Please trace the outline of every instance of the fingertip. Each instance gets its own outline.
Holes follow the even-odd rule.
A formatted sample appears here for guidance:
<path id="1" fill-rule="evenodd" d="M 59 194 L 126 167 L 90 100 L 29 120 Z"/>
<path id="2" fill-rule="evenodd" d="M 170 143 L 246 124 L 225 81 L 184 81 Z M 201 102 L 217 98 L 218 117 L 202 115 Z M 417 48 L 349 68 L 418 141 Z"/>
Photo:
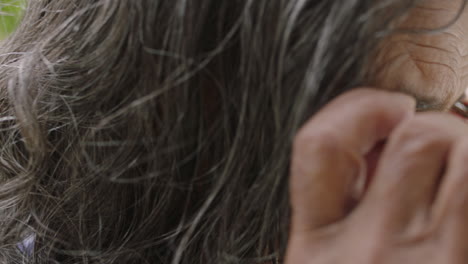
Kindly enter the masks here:
<path id="1" fill-rule="evenodd" d="M 399 92 L 390 92 L 396 99 L 395 101 L 398 107 L 408 112 L 408 114 L 412 116 L 415 113 L 416 109 L 417 102 L 415 97 L 410 95 Z"/>

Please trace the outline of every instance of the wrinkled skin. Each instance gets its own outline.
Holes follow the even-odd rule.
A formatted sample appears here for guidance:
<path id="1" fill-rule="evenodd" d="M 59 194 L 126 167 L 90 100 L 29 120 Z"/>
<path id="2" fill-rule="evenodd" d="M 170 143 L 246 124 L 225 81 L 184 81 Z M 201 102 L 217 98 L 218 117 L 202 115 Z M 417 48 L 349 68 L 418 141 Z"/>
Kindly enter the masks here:
<path id="1" fill-rule="evenodd" d="M 444 29 L 429 33 L 395 34 L 383 40 L 378 53 L 371 67 L 373 83 L 376 87 L 387 89 L 403 91 L 410 91 L 412 94 L 435 98 L 440 106 L 437 110 L 447 110 L 460 96 L 467 87 L 468 81 L 468 10 L 464 11 L 455 23 L 450 24 L 457 16 L 463 4 L 463 0 L 451 0 L 447 1 L 435 0 L 425 0 L 410 12 L 398 28 L 402 30 L 419 30 Z"/>
<path id="2" fill-rule="evenodd" d="M 448 110 L 458 99 L 467 87 L 468 21 L 468 11 L 465 11 L 457 22 L 442 32 L 430 34 L 400 34 L 387 38 L 382 44 L 375 62 L 375 89 L 363 88 L 354 90 L 338 97 L 307 122 L 295 138 L 291 162 L 290 189 L 292 208 L 292 220 L 290 236 L 285 263 L 290 264 L 315 264 L 338 263 L 363 264 L 425 263 L 429 264 L 468 263 L 468 149 L 468 125 L 464 120 L 444 112 L 415 113 L 416 100 L 400 91 L 418 96 L 434 98 L 439 110 Z M 451 20 L 461 5 L 461 1 L 429 0 L 416 7 L 403 22 L 402 27 L 427 28 L 436 27 Z M 368 182 L 363 189 L 360 182 Z"/>

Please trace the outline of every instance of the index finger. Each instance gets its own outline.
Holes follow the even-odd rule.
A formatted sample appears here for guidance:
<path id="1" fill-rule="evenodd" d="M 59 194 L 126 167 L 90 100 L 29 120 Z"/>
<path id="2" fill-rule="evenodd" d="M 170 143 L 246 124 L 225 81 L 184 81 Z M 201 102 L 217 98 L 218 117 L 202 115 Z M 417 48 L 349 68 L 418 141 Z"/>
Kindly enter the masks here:
<path id="1" fill-rule="evenodd" d="M 341 143 L 350 148 L 357 151 L 361 154 L 365 154 L 374 146 L 376 142 L 387 137 L 391 132 L 403 119 L 414 114 L 415 110 L 415 100 L 411 97 L 405 94 L 373 89 L 367 88 L 360 88 L 344 94 L 331 102 L 327 105 L 308 122 L 305 124 L 298 134 L 307 137 L 307 134 L 313 134 L 318 130 L 323 130 L 327 133 L 334 134 Z"/>
<path id="2" fill-rule="evenodd" d="M 389 136 L 394 128 L 405 118 L 414 113 L 415 101 L 411 97 L 401 94 L 372 89 L 357 89 L 340 96 L 326 106 L 303 126 L 295 138 L 291 163 L 290 188 L 292 207 L 292 232 L 315 229 L 341 219 L 345 214 L 350 193 L 356 178 L 365 168 L 364 156 L 380 141 Z"/>

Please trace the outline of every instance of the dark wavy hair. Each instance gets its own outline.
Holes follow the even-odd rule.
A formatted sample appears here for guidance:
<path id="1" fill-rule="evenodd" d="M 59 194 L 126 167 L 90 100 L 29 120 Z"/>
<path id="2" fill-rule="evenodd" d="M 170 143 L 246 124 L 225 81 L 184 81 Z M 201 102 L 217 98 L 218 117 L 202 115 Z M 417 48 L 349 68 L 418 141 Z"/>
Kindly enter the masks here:
<path id="1" fill-rule="evenodd" d="M 380 39 L 391 31 L 392 22 L 403 16 L 414 1 L 408 0 L 200 0 L 196 1 L 178 0 L 30 0 L 19 28 L 0 46 L 0 262 L 7 263 L 266 263 L 281 261 L 287 243 L 289 222 L 288 173 L 291 141 L 300 125 L 324 104 L 337 95 L 355 86 L 365 84 L 366 63 Z M 33 249 L 25 250 L 20 244 L 31 236 L 35 240 Z"/>

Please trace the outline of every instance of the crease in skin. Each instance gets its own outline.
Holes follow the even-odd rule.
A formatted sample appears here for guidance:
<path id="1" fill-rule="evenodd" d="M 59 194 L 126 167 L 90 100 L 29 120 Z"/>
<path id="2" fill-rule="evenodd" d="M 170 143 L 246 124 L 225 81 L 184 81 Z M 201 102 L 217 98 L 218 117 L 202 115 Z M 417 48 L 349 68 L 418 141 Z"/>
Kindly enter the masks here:
<path id="1" fill-rule="evenodd" d="M 467 64 L 460 65 L 459 60 L 451 59 L 451 56 L 446 56 L 445 61 L 421 55 L 404 48 L 404 52 L 394 54 L 389 58 L 386 59 L 388 64 L 385 64 L 377 68 L 379 78 L 377 82 L 379 86 L 393 90 L 400 90 L 402 85 L 405 88 L 401 90 L 413 90 L 417 99 L 429 94 L 432 97 L 439 97 L 437 105 L 445 105 L 441 107 L 446 109 L 451 106 L 463 91 L 465 86 L 462 82 L 468 74 Z M 447 53 L 442 47 L 436 51 Z M 425 49 L 431 49 L 426 44 Z"/>
<path id="2" fill-rule="evenodd" d="M 390 58 L 386 58 L 387 61 L 398 66 L 402 65 L 407 68 L 410 68 L 411 72 L 412 78 L 417 78 L 421 88 L 424 87 L 424 83 L 430 82 L 434 84 L 438 81 L 441 82 L 438 77 L 433 75 L 433 72 L 441 70 L 430 68 L 433 67 L 444 67 L 446 72 L 450 72 L 450 75 L 453 75 L 452 79 L 456 80 L 459 74 L 450 64 L 441 62 L 434 60 L 427 60 L 419 58 L 420 57 L 410 51 L 404 47 L 404 51 L 394 54 Z M 451 89 L 447 89 L 444 94 L 439 94 L 439 99 L 434 96 L 430 96 L 423 90 L 418 91 L 412 87 L 415 84 L 408 84 L 408 82 L 402 84 L 385 82 L 383 87 L 391 90 L 400 91 L 411 95 L 420 101 L 426 101 L 426 105 L 431 105 L 433 110 L 439 110 L 448 109 L 449 105 L 456 102 L 451 100 L 456 95 Z M 394 71 L 386 65 L 382 65 L 377 70 L 379 74 L 384 76 L 387 75 L 389 76 L 398 75 L 393 79 L 398 80 L 402 77 L 400 73 L 391 71 Z M 437 98 L 435 99 L 425 99 L 430 97 Z M 405 74 L 409 71 L 407 70 L 402 72 Z"/>
<path id="3" fill-rule="evenodd" d="M 450 65 L 435 61 L 431 61 L 419 59 L 413 57 L 410 59 L 414 62 L 415 62 L 416 67 L 419 68 L 419 69 L 424 76 L 424 71 L 421 66 L 419 66 L 420 63 L 433 65 L 437 65 L 440 66 L 445 67 L 455 75 L 458 75 L 455 71 Z"/>
<path id="4" fill-rule="evenodd" d="M 384 89 L 403 92 L 416 97 L 420 111 L 430 110 L 449 111 L 468 87 L 468 12 L 465 1 L 458 0 L 454 1 L 424 0 L 409 12 L 408 16 L 399 22 L 393 34 L 383 39 L 370 63 L 372 67 L 369 71 L 369 81 L 371 85 Z"/>
<path id="5" fill-rule="evenodd" d="M 413 8 L 416 10 L 428 11 L 443 12 L 443 11 L 453 13 L 453 10 L 445 8 L 434 8 L 418 5 L 417 5 Z"/>
<path id="6" fill-rule="evenodd" d="M 425 48 L 434 49 L 449 53 L 453 53 L 451 51 L 445 48 L 438 47 L 436 46 L 432 46 L 428 44 L 419 43 L 413 40 L 402 40 L 402 42 L 406 42 L 407 43 L 421 48 Z"/>
<path id="7" fill-rule="evenodd" d="M 417 4 L 413 8 L 413 10 L 408 17 L 412 18 L 414 20 L 402 26 L 403 31 L 418 33 L 433 34 L 442 33 L 460 23 L 466 13 L 467 2 L 464 0 L 450 0 L 446 1 L 436 0 L 424 0 Z M 428 13 L 426 20 L 420 25 L 417 23 L 418 19 L 424 18 L 424 12 Z M 427 25 L 428 21 L 431 23 L 440 22 L 437 24 Z M 442 14 L 445 12 L 449 14 Z M 406 29 L 405 26 L 409 26 Z"/>

